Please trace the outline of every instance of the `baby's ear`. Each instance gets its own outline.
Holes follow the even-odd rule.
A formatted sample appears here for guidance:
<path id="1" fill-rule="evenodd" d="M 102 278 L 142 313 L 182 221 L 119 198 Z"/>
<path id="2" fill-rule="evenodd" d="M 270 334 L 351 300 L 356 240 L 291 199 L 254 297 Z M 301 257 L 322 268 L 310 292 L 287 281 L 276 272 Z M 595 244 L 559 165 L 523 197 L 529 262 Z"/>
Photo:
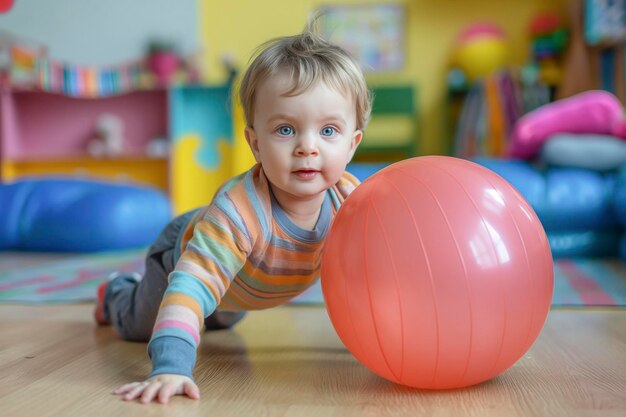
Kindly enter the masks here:
<path id="1" fill-rule="evenodd" d="M 259 154 L 258 142 L 256 133 L 253 128 L 249 126 L 245 128 L 244 134 L 247 142 L 255 158 L 256 162 L 259 162 L 258 152 Z"/>
<path id="2" fill-rule="evenodd" d="M 353 135 L 351 142 L 351 147 L 349 155 L 349 161 L 351 160 L 354 155 L 355 152 L 361 142 L 363 136 L 363 132 L 360 130 L 356 130 Z"/>
<path id="3" fill-rule="evenodd" d="M 360 130 L 356 130 L 353 135 L 353 147 L 356 149 L 359 145 L 361 142 L 363 135 L 363 131 L 359 129 Z"/>

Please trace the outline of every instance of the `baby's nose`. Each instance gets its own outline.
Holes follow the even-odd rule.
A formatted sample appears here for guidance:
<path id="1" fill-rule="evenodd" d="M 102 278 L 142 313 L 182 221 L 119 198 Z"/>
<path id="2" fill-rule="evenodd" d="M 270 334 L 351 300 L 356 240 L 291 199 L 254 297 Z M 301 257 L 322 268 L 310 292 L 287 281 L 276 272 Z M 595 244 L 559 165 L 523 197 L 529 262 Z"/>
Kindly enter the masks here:
<path id="1" fill-rule="evenodd" d="M 317 155 L 319 151 L 318 148 L 318 139 L 314 135 L 310 134 L 300 136 L 296 152 L 299 155 L 307 156 L 312 155 Z"/>

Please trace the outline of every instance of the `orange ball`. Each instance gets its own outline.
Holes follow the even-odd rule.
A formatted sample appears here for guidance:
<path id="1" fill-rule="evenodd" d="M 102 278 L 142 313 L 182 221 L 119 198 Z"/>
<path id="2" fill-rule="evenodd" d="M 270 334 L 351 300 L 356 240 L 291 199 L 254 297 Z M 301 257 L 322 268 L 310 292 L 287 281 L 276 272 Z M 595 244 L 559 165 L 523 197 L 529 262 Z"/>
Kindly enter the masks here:
<path id="1" fill-rule="evenodd" d="M 396 383 L 423 389 L 443 389 L 463 387 L 483 382 L 502 373 L 524 355 L 539 335 L 550 308 L 553 285 L 553 263 L 546 235 L 534 211 L 519 193 L 505 180 L 490 170 L 471 162 L 451 157 L 431 156 L 410 159 L 391 165 L 370 177 L 348 197 L 335 219 L 326 241 L 322 261 L 322 288 L 327 309 L 334 328 L 349 351 L 365 366 L 377 374 Z"/>

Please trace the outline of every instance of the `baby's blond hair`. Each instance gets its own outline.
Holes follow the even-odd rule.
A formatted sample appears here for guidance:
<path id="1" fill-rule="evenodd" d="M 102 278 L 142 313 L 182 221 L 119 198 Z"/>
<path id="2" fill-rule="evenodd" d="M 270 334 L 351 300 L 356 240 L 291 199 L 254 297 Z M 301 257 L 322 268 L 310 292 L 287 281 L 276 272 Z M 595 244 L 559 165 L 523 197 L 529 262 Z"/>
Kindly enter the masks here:
<path id="1" fill-rule="evenodd" d="M 364 75 L 359 65 L 344 49 L 327 41 L 315 32 L 313 26 L 314 22 L 310 20 L 305 30 L 301 34 L 276 38 L 265 43 L 260 46 L 254 59 L 246 71 L 242 79 L 239 90 L 239 95 L 247 125 L 252 128 L 254 113 L 254 105 L 256 92 L 260 83 L 269 78 L 281 74 L 288 74 L 292 80 L 292 84 L 286 94 L 291 96 L 299 94 L 321 81 L 340 92 L 352 94 L 355 102 L 356 128 L 362 131 L 366 126 L 370 118 L 371 108 L 371 96 L 366 84 Z"/>

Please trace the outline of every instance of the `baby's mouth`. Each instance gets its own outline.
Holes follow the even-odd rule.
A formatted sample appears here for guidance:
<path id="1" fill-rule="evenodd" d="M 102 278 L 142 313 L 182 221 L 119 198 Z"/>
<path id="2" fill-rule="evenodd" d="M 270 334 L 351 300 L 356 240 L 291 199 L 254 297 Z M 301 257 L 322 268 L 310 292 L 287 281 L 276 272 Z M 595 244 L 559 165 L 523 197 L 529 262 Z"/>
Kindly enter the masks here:
<path id="1" fill-rule="evenodd" d="M 307 180 L 312 179 L 319 173 L 319 171 L 312 169 L 300 169 L 293 171 L 293 172 L 298 178 Z"/>

